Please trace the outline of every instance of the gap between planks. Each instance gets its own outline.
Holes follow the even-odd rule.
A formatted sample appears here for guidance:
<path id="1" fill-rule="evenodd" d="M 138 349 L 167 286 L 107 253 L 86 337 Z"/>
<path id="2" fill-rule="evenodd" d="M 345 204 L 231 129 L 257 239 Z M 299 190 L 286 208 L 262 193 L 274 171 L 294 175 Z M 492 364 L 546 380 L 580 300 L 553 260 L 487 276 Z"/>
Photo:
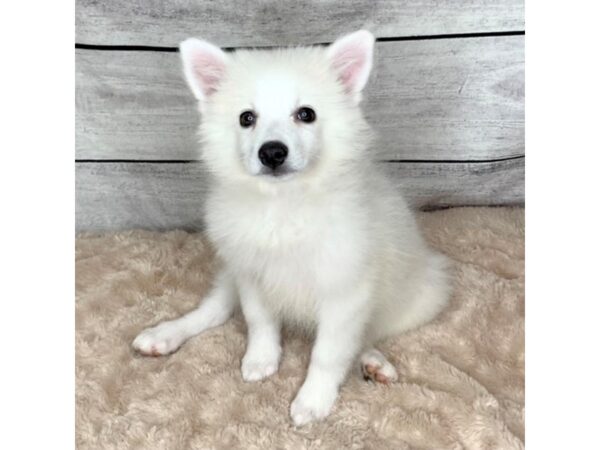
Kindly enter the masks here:
<path id="1" fill-rule="evenodd" d="M 517 30 L 513 31 L 486 32 L 478 33 L 466 33 L 448 34 L 409 36 L 388 37 L 376 38 L 376 42 L 387 42 L 410 41 L 428 40 L 449 39 L 461 39 L 506 36 L 520 36 L 525 35 L 525 30 Z M 178 52 L 178 47 L 136 45 L 103 45 L 79 43 L 75 43 L 75 49 L 110 51 L 146 51 L 169 52 Z M 252 48 L 261 49 L 278 48 L 278 46 L 262 46 L 258 47 L 254 46 L 248 47 L 241 46 L 237 47 L 224 47 L 224 51 L 229 51 Z M 316 43 L 310 45 L 322 46 L 329 45 L 330 42 Z"/>

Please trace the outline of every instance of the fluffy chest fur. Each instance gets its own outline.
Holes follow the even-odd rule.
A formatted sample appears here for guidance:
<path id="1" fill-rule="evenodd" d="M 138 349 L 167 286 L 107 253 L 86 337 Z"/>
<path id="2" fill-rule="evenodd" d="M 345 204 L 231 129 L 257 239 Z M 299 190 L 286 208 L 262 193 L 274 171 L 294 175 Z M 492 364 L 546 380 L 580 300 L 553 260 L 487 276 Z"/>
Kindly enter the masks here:
<path id="1" fill-rule="evenodd" d="M 223 190 L 214 192 L 209 201 L 206 217 L 209 235 L 214 243 L 219 254 L 235 277 L 250 277 L 261 286 L 266 301 L 272 309 L 288 320 L 308 324 L 312 323 L 320 301 L 331 292 L 338 292 L 365 270 L 368 223 L 365 212 L 358 208 L 351 195 L 326 195 L 295 191 L 270 194 Z"/>

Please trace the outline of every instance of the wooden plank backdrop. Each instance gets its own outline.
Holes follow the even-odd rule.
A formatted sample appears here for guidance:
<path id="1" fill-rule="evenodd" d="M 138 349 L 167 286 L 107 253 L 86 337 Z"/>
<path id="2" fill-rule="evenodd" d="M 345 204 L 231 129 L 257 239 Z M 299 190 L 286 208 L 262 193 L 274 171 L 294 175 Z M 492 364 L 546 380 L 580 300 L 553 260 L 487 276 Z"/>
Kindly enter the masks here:
<path id="1" fill-rule="evenodd" d="M 198 35 L 227 47 L 240 47 L 308 44 L 330 42 L 341 34 L 361 28 L 369 28 L 378 38 L 389 37 L 511 31 L 524 29 L 524 0 L 345 0 L 256 0 L 252 2 L 241 2 L 237 0 L 78 0 L 76 11 L 76 39 L 78 43 L 110 45 L 137 45 L 174 47 L 186 37 Z"/>
<path id="2" fill-rule="evenodd" d="M 364 110 L 378 137 L 376 158 L 384 160 L 413 159 L 445 160 L 450 159 L 483 160 L 521 155 L 523 151 L 523 84 L 524 70 L 523 35 L 464 39 L 387 42 L 378 42 L 376 46 L 376 66 L 365 94 Z M 195 100 L 184 82 L 178 53 L 137 51 L 92 51 L 79 49 L 76 53 L 77 159 L 124 159 L 191 160 L 197 158 L 196 132 L 198 121 Z"/>
<path id="3" fill-rule="evenodd" d="M 385 1 L 351 0 L 344 2 L 329 0 L 259 0 L 249 3 L 203 0 L 104 0 L 76 0 L 76 227 L 78 231 L 138 228 L 161 229 L 178 228 L 199 229 L 206 188 L 206 173 L 197 159 L 196 129 L 199 120 L 192 95 L 185 86 L 175 46 L 188 36 L 201 36 L 225 47 L 244 47 L 326 43 L 345 33 L 361 28 L 370 29 L 379 39 L 376 45 L 376 65 L 364 99 L 365 114 L 379 136 L 372 154 L 398 183 L 414 206 L 424 208 L 459 205 L 524 204 L 524 39 L 523 0 L 407 0 Z"/>
<path id="4" fill-rule="evenodd" d="M 202 229 L 202 209 L 207 187 L 206 173 L 201 163 L 78 163 L 77 168 L 76 186 L 77 198 L 76 205 L 77 231 L 95 231 L 136 228 L 159 229 L 181 228 L 192 230 Z M 479 163 L 382 163 L 414 208 L 424 208 L 463 205 L 501 205 L 522 203 L 522 191 L 524 158 L 518 157 L 502 161 Z"/>

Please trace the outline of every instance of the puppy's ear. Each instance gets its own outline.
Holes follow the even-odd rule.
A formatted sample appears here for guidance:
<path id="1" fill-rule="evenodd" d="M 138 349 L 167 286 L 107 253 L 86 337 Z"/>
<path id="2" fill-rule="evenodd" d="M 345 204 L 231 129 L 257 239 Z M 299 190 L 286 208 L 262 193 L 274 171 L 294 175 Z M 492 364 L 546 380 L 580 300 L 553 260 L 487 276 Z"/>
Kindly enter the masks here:
<path id="1" fill-rule="evenodd" d="M 184 72 L 187 82 L 195 96 L 201 102 L 205 101 L 210 95 L 216 91 L 221 81 L 225 74 L 228 60 L 228 56 L 219 48 L 205 41 L 193 38 L 190 38 L 180 43 L 179 49 L 183 63 Z"/>
<path id="2" fill-rule="evenodd" d="M 361 30 L 342 37 L 337 40 L 328 47 L 326 53 L 328 59 L 331 65 L 336 72 L 340 81 L 348 93 L 354 96 L 357 101 L 360 101 L 360 94 L 367 82 L 372 66 L 374 41 L 374 37 L 368 30 Z"/>

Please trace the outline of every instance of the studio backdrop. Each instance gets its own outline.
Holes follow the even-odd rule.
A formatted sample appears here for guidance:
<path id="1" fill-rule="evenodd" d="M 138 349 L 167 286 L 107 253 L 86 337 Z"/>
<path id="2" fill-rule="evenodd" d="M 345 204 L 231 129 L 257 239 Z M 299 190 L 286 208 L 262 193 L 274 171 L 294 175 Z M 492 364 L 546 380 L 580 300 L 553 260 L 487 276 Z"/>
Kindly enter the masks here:
<path id="1" fill-rule="evenodd" d="M 440 0 L 262 1 L 247 10 L 240 1 L 181 0 L 163 1 L 117 0 L 77 0 L 76 15 L 76 230 L 201 228 L 207 174 L 198 159 L 197 127 L 200 119 L 195 102 L 184 81 L 177 51 L 178 43 L 191 36 L 201 37 L 227 49 L 327 43 L 348 32 L 365 27 L 376 35 L 375 66 L 363 100 L 365 113 L 377 136 L 371 156 L 387 168 L 415 208 L 435 208 L 448 206 L 524 204 L 524 6 L 522 0 Z"/>

